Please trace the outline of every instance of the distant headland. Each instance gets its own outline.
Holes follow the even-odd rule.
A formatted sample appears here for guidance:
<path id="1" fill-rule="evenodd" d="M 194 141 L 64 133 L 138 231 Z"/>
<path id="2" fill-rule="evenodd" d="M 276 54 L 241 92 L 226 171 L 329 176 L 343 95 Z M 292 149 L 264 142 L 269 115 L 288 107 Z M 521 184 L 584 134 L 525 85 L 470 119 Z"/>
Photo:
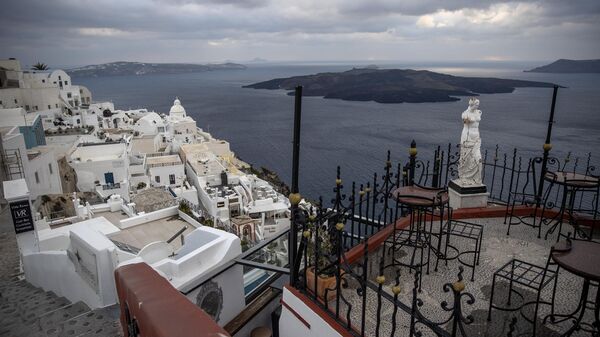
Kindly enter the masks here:
<path id="1" fill-rule="evenodd" d="M 373 101 L 381 103 L 403 103 L 446 102 L 460 100 L 455 96 L 474 96 L 478 94 L 505 93 L 510 93 L 519 87 L 553 87 L 553 83 L 506 79 L 453 76 L 424 70 L 398 69 L 377 69 L 370 67 L 336 73 L 332 72 L 285 78 L 280 78 L 253 84 L 243 87 L 258 89 L 278 89 L 291 90 L 298 85 L 303 85 L 303 95 L 354 101 Z"/>
<path id="2" fill-rule="evenodd" d="M 526 70 L 526 72 L 553 73 L 600 73 L 600 59 L 584 60 L 578 60 L 560 59 L 552 63 L 529 70 Z"/>
<path id="3" fill-rule="evenodd" d="M 210 64 L 196 64 L 174 63 L 153 63 L 131 62 L 112 62 L 108 63 L 95 65 L 89 65 L 68 70 L 67 71 L 72 77 L 94 77 L 111 76 L 134 75 L 163 74 L 173 74 L 222 70 L 233 70 L 246 69 L 246 66 L 234 63 Z"/>

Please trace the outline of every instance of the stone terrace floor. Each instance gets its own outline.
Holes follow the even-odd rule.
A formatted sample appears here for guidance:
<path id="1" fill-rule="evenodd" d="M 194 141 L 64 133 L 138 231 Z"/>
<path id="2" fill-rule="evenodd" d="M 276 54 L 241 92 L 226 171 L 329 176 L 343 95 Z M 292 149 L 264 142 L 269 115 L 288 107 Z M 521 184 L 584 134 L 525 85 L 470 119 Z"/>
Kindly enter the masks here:
<path id="1" fill-rule="evenodd" d="M 471 222 L 483 225 L 483 241 L 479 266 L 476 267 L 475 282 L 470 281 L 470 268 L 466 267 L 463 275 L 466 288 L 475 298 L 475 304 L 469 305 L 463 302 L 464 313 L 472 315 L 475 323 L 465 326 L 467 336 L 507 336 L 512 317 L 518 316 L 519 320 L 513 336 L 532 336 L 531 324 L 520 317 L 518 311 L 510 313 L 493 309 L 491 322 L 487 321 L 488 308 L 493 275 L 495 271 L 514 258 L 544 267 L 546 263 L 550 248 L 556 242 L 556 236 L 551 236 L 547 241 L 543 239 L 544 228 L 542 228 L 542 239 L 537 239 L 537 229 L 522 225 L 511 227 L 511 236 L 506 235 L 507 226 L 502 218 L 465 220 Z M 459 263 L 455 260 L 449 261 L 447 267 L 442 260 L 437 273 L 433 269 L 435 259 L 432 254 L 430 275 L 423 275 L 422 292 L 418 295 L 424 303 L 420 311 L 430 320 L 438 322 L 444 321 L 450 314 L 441 309 L 440 303 L 445 300 L 451 305 L 453 300 L 452 291 L 445 293 L 442 284 L 456 281 Z M 562 269 L 558 278 L 555 309 L 557 313 L 567 313 L 573 311 L 577 306 L 581 291 L 582 279 Z M 352 307 L 351 316 L 352 326 L 360 332 L 362 299 L 357 293 L 359 283 L 347 276 L 349 287 L 343 290 L 344 297 Z M 367 307 L 365 323 L 365 336 L 376 336 L 377 293 L 369 289 L 367 293 Z M 556 326 L 552 325 L 541 326 L 541 319 L 549 313 L 549 306 L 541 305 L 538 317 L 538 329 L 537 336 L 558 336 L 572 325 L 569 321 Z M 390 302 L 384 299 L 382 303 L 379 336 L 391 336 L 394 307 Z M 401 292 L 398 299 L 410 307 L 414 278 L 414 273 L 410 275 L 407 268 L 401 268 L 400 282 Z M 408 336 L 410 316 L 399 308 L 396 315 L 396 330 L 394 336 Z M 369 255 L 369 279 L 374 281 L 379 273 L 379 263 L 382 253 L 381 248 Z M 505 306 L 508 289 L 508 283 L 497 281 L 494 303 Z M 388 268 L 385 273 L 386 281 L 383 289 L 391 294 L 391 288 L 395 283 L 396 268 Z M 518 290 L 528 299 L 535 298 L 535 291 L 518 286 Z M 550 299 L 553 284 L 549 284 L 543 290 L 542 299 Z M 340 301 L 340 315 L 345 321 L 348 306 L 344 301 Z M 433 336 L 432 332 L 421 325 L 417 325 L 424 336 Z M 451 240 L 457 247 L 464 247 L 468 241 Z M 592 322 L 593 310 L 588 310 L 585 321 Z M 589 332 L 577 331 L 571 336 L 589 336 Z M 524 311 L 529 318 L 533 316 L 533 305 Z M 589 299 L 595 299 L 596 289 L 591 286 Z M 396 252 L 406 261 L 406 248 Z M 335 313 L 335 299 L 329 305 Z M 513 305 L 519 302 L 517 297 L 513 295 Z M 386 263 L 390 262 L 390 254 L 387 254 Z M 450 326 L 444 325 L 448 332 Z"/>

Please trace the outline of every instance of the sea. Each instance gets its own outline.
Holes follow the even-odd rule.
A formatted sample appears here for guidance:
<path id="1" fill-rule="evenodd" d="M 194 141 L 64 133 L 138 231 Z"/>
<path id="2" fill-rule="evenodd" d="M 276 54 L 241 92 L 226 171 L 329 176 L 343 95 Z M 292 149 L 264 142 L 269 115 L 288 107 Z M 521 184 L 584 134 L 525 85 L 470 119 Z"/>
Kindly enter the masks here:
<path id="1" fill-rule="evenodd" d="M 358 63 L 271 63 L 248 65 L 248 69 L 169 75 L 121 76 L 115 77 L 73 78 L 73 82 L 87 86 L 92 92 L 94 101 L 112 101 L 117 109 L 144 108 L 166 114 L 177 96 L 188 113 L 200 127 L 217 137 L 228 141 L 238 157 L 257 167 L 265 167 L 277 173 L 283 181 L 289 184 L 291 180 L 294 97 L 284 90 L 263 90 L 242 88 L 246 85 L 275 78 L 350 70 L 365 65 Z M 462 128 L 461 113 L 468 107 L 468 96 L 454 102 L 384 104 L 372 102 L 355 102 L 304 96 L 302 103 L 300 166 L 300 194 L 314 200 L 321 197 L 329 201 L 333 195 L 337 166 L 341 167 L 342 179 L 346 185 L 353 181 L 359 184 L 371 180 L 374 172 L 382 173 L 388 149 L 394 163 L 407 161 L 411 141 L 416 141 L 419 159 L 431 159 L 435 147 L 458 143 Z M 522 71 L 545 63 L 482 62 L 478 63 L 397 63 L 377 64 L 380 68 L 423 69 L 454 75 L 506 78 L 551 82 L 562 86 L 558 92 L 552 135 L 552 155 L 564 159 L 570 152 L 570 158 L 580 157 L 582 161 L 592 152 L 592 163 L 598 163 L 600 158 L 600 74 L 556 74 L 532 73 Z M 500 153 L 511 153 L 515 147 L 523 157 L 540 156 L 547 132 L 552 98 L 552 88 L 517 88 L 513 93 L 480 95 L 482 149 L 494 150 L 498 146 Z"/>

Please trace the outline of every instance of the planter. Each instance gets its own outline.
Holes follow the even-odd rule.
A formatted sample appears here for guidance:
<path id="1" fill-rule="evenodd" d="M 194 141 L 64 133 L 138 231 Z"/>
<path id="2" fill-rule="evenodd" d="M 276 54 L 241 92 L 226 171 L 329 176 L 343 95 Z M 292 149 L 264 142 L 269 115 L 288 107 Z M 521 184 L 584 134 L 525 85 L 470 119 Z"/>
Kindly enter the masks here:
<path id="1" fill-rule="evenodd" d="M 327 301 L 333 300 L 336 296 L 337 290 L 335 290 L 336 286 L 336 276 L 319 276 L 317 279 L 317 295 L 319 299 L 325 300 L 325 289 L 335 289 L 327 291 Z M 306 272 L 306 277 L 307 285 L 308 289 L 315 293 L 315 278 L 314 267 L 309 267 Z"/>

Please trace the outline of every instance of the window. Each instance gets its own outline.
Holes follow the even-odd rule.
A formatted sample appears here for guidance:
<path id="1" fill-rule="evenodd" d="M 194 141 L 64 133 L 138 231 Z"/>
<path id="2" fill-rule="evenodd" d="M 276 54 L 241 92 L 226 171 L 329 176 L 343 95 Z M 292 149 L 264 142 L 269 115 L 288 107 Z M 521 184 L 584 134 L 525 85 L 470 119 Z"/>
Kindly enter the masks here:
<path id="1" fill-rule="evenodd" d="M 52 164 L 49 163 L 48 166 L 50 175 L 51 174 L 53 174 Z"/>
<path id="2" fill-rule="evenodd" d="M 45 83 L 45 79 L 42 79 L 42 83 Z"/>
<path id="3" fill-rule="evenodd" d="M 160 176 L 155 176 L 155 181 L 156 183 L 160 183 Z"/>
<path id="4" fill-rule="evenodd" d="M 65 81 L 64 84 L 67 85 L 68 85 L 68 81 Z"/>
<path id="5" fill-rule="evenodd" d="M 18 103 L 17 99 L 14 99 L 14 103 L 17 104 Z"/>
<path id="6" fill-rule="evenodd" d="M 72 95 L 69 91 L 69 93 L 67 93 L 67 97 L 70 98 L 72 97 Z"/>
<path id="7" fill-rule="evenodd" d="M 171 185 L 175 184 L 176 183 L 175 180 L 175 176 L 174 174 L 170 174 L 169 177 L 169 181 Z"/>
<path id="8" fill-rule="evenodd" d="M 55 104 L 55 108 L 58 108 L 58 104 Z"/>
<path id="9" fill-rule="evenodd" d="M 62 80 L 60 75 L 59 77 L 58 75 L 58 79 L 61 80 Z"/>
<path id="10" fill-rule="evenodd" d="M 30 109 L 29 105 L 26 105 L 25 108 L 28 112 Z"/>
<path id="11" fill-rule="evenodd" d="M 48 109 L 51 109 L 51 105 L 48 105 Z"/>
<path id="12" fill-rule="evenodd" d="M 35 179 L 37 184 L 41 183 L 40 182 L 38 173 L 36 170 L 35 175 Z"/>
<path id="13" fill-rule="evenodd" d="M 39 110 L 37 104 L 34 108 L 36 111 Z"/>

